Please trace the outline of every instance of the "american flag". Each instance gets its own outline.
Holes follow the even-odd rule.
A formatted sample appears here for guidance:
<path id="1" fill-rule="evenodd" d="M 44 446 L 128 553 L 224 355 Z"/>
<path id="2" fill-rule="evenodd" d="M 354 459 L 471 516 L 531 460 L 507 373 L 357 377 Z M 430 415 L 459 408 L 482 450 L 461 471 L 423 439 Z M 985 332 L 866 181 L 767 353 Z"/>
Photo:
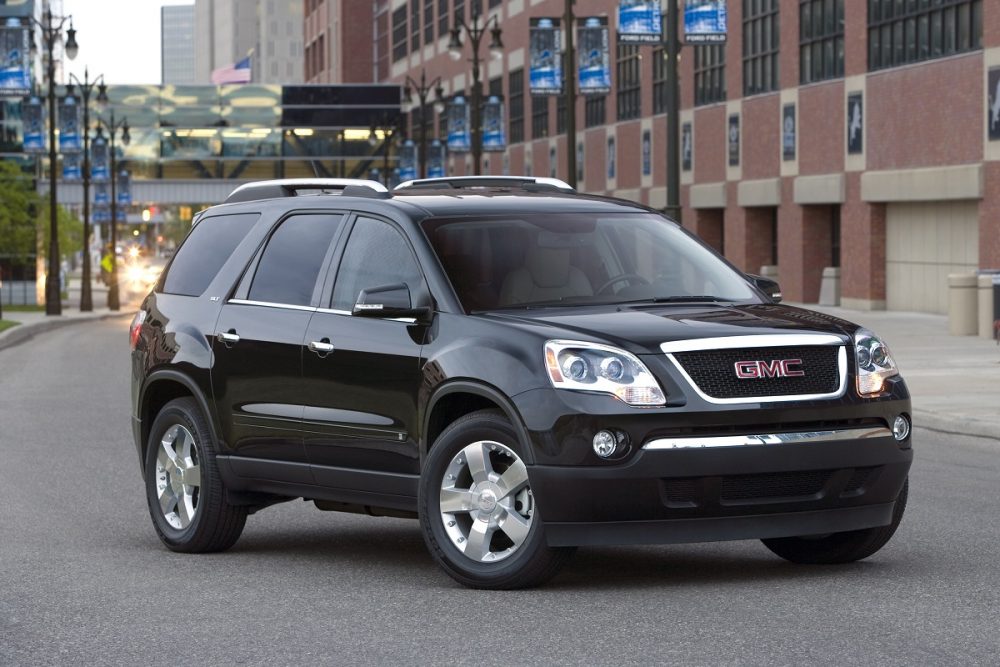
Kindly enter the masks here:
<path id="1" fill-rule="evenodd" d="M 214 70 L 211 76 L 211 80 L 214 85 L 218 85 L 240 83 L 249 83 L 251 80 L 251 59 L 249 56 L 239 61 L 232 65 Z"/>

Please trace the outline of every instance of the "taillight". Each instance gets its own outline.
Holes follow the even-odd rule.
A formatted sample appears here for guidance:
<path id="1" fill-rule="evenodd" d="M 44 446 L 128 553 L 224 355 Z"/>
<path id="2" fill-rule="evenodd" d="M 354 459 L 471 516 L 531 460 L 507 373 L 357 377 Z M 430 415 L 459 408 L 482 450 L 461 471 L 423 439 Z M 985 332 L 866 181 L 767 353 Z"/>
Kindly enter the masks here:
<path id="1" fill-rule="evenodd" d="M 129 334 L 130 346 L 131 350 L 135 350 L 137 346 L 141 330 L 142 325 L 146 319 L 146 313 L 144 310 L 140 310 L 135 315 L 130 326 Z"/>

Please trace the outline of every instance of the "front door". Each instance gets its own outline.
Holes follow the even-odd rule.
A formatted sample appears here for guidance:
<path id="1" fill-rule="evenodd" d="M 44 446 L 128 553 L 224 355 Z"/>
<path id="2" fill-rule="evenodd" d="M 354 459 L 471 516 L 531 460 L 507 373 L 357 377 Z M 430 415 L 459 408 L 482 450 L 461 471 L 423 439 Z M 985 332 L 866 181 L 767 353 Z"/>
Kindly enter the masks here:
<path id="1" fill-rule="evenodd" d="M 361 289 L 400 283 L 418 287 L 424 282 L 416 257 L 404 235 L 391 222 L 360 216 L 353 226 L 338 267 L 330 302 L 313 314 L 307 328 L 303 357 L 303 388 L 310 396 L 304 410 L 305 442 L 317 482 L 331 486 L 405 495 L 415 494 L 415 480 L 399 477 L 419 474 L 417 396 L 421 383 L 421 349 L 426 327 L 409 321 L 352 317 L 351 312 Z"/>

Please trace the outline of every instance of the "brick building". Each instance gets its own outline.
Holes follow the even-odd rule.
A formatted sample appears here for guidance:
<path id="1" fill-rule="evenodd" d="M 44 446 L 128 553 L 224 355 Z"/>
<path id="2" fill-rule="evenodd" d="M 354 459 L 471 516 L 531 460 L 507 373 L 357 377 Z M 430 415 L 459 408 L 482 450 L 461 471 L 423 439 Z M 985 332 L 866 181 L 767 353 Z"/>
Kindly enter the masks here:
<path id="1" fill-rule="evenodd" d="M 842 304 L 856 308 L 947 311 L 947 274 L 1000 268 L 1000 101 L 1000 1 L 967 0 L 729 0 L 729 41 L 723 46 L 684 46 L 681 59 L 682 221 L 745 271 L 777 273 L 788 300 L 816 302 L 824 267 L 839 267 Z M 474 5 L 500 19 L 506 53 L 501 60 L 491 61 L 483 43 L 485 90 L 505 97 L 509 147 L 504 154 L 486 154 L 483 172 L 565 176 L 567 146 L 560 98 L 530 96 L 526 72 L 529 17 L 562 16 L 564 0 L 385 0 L 376 3 L 375 58 L 383 80 L 402 83 L 406 76 L 441 75 L 448 95 L 468 90 L 472 78 L 467 60 L 453 61 L 447 55 L 448 31 L 458 14 L 468 19 Z M 577 98 L 580 189 L 625 197 L 663 208 L 666 202 L 666 134 L 663 55 L 661 47 L 616 45 L 614 35 L 615 0 L 576 0 L 577 17 L 609 15 L 612 31 L 612 92 L 604 97 Z M 452 155 L 449 168 L 454 175 L 471 172 L 471 156 Z M 432 137 L 443 131 L 442 118 L 429 127 Z"/>
<path id="2" fill-rule="evenodd" d="M 333 83 L 361 83 L 372 82 L 375 76 L 374 67 L 375 50 L 373 49 L 375 18 L 378 12 L 373 10 L 373 0 L 304 0 L 305 79 L 306 83 L 326 84 Z"/>

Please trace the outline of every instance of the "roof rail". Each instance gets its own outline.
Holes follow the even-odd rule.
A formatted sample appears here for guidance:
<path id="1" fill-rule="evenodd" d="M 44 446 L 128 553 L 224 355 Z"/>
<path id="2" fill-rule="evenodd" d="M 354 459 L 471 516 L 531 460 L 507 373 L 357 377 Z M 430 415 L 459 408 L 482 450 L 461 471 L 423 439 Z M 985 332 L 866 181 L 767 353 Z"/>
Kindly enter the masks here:
<path id="1" fill-rule="evenodd" d="M 332 178 L 313 178 L 311 179 L 286 179 L 251 182 L 237 187 L 227 198 L 224 203 L 231 203 L 298 196 L 299 191 L 308 190 L 328 194 L 335 191 L 345 196 L 350 196 L 383 199 L 391 198 L 391 194 L 385 186 L 377 181 L 362 179 Z"/>
<path id="2" fill-rule="evenodd" d="M 563 181 L 555 178 L 526 176 L 459 176 L 437 178 L 417 179 L 404 182 L 397 186 L 394 190 L 428 189 L 462 189 L 485 188 L 509 188 L 520 187 L 527 190 L 556 190 L 568 192 L 576 192 L 573 188 Z"/>

